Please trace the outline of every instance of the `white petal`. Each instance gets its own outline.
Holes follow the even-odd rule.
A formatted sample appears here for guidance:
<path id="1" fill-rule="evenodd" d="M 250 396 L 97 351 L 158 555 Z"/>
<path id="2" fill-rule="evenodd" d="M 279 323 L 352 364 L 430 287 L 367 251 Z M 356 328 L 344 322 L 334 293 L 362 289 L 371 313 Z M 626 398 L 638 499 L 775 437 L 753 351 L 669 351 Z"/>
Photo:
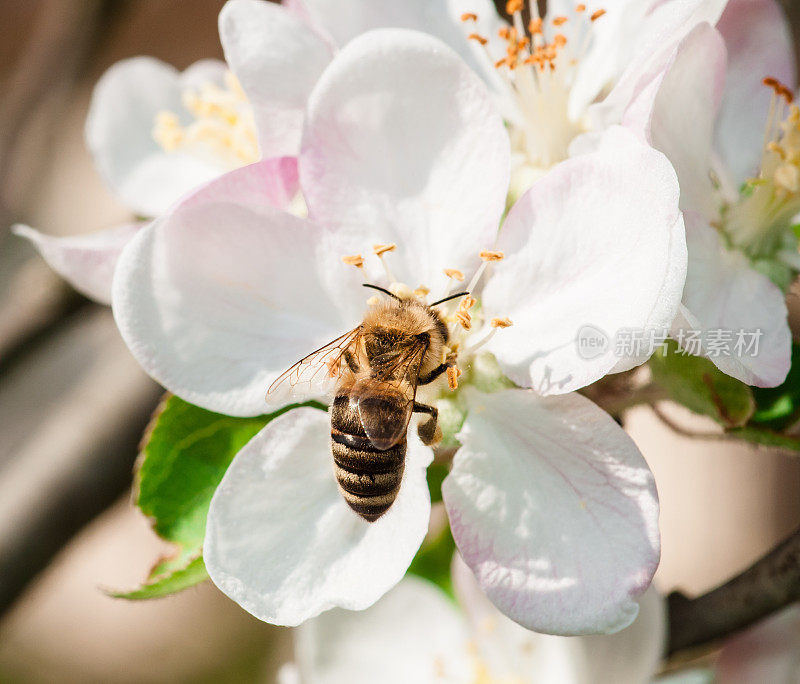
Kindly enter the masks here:
<path id="1" fill-rule="evenodd" d="M 431 505 L 424 471 L 432 459 L 431 451 L 410 434 L 404 477 L 397 500 L 379 520 L 369 524 L 352 511 L 338 492 L 332 468 L 328 414 L 315 409 L 301 408 L 289 412 L 271 422 L 238 453 L 211 501 L 204 545 L 204 559 L 211 578 L 222 591 L 259 619 L 275 624 L 295 626 L 335 606 L 357 611 L 368 607 L 401 580 L 427 531 Z"/>
<path id="2" fill-rule="evenodd" d="M 121 225 L 94 233 L 68 237 L 56 237 L 47 235 L 25 225 L 15 225 L 12 229 L 14 233 L 30 240 L 36 247 L 49 266 L 71 284 L 78 291 L 101 304 L 110 304 L 112 279 L 117 261 L 123 248 L 145 224 L 141 222 Z"/>
<path id="3" fill-rule="evenodd" d="M 255 115 L 261 154 L 265 157 L 298 154 L 306 101 L 314 85 L 332 57 L 331 49 L 324 39 L 293 13 L 279 5 L 261 0 L 229 0 L 219 15 L 219 31 L 226 59 L 247 94 Z"/>
<path id="4" fill-rule="evenodd" d="M 617 682 L 629 684 L 646 684 L 659 669 L 666 641 L 666 603 L 652 586 L 638 599 L 639 613 L 632 625 L 613 635 L 594 635 L 578 637 L 566 637 L 535 633 L 524 628 L 502 615 L 484 595 L 471 571 L 457 556 L 453 563 L 453 580 L 457 596 L 466 613 L 472 627 L 477 650 L 486 668 L 497 681 L 532 682 L 557 682 L 561 684 L 593 684 L 597 682 Z"/>
<path id="5" fill-rule="evenodd" d="M 497 30 L 506 23 L 498 16 L 494 4 L 488 0 L 391 0 L 305 0 L 304 3 L 315 23 L 323 27 L 337 45 L 342 46 L 359 35 L 371 30 L 383 28 L 403 28 L 425 32 L 440 39 L 452 48 L 474 69 L 492 85 L 499 85 L 500 80 L 481 47 L 466 37 L 475 31 L 505 49 L 505 45 L 498 40 Z M 467 23 L 461 21 L 460 16 L 467 11 L 478 15 L 478 21 Z"/>
<path id="6" fill-rule="evenodd" d="M 658 502 L 653 477 L 634 443 L 613 419 L 584 397 L 576 394 L 543 399 L 526 390 L 508 390 L 488 395 L 475 392 L 468 394 L 469 414 L 458 438 L 463 446 L 455 455 L 453 469 L 443 483 L 444 499 L 457 547 L 491 601 L 507 616 L 527 628 L 551 634 L 615 633 L 632 623 L 639 610 L 635 599 L 648 587 L 659 561 Z"/>
<path id="7" fill-rule="evenodd" d="M 673 170 L 663 155 L 638 140 L 633 134 L 617 126 L 606 131 L 596 152 L 564 161 L 539 180 L 510 210 L 497 244 L 507 257 L 496 265 L 482 298 L 488 316 L 508 316 L 514 325 L 495 334 L 489 345 L 507 376 L 519 385 L 532 387 L 542 394 L 567 392 L 584 386 L 607 374 L 619 360 L 613 341 L 620 331 L 669 328 L 678 307 L 685 277 L 686 251 L 683 224 L 678 208 L 678 184 Z M 580 346 L 588 325 L 607 343 L 598 352 Z"/>
<path id="8" fill-rule="evenodd" d="M 717 147 L 732 173 L 736 187 L 756 172 L 760 160 L 764 131 L 772 92 L 761 83 L 765 75 L 776 78 L 794 90 L 796 82 L 795 61 L 790 29 L 780 5 L 773 0 L 730 0 L 717 26 L 724 38 L 728 49 L 729 63 L 724 96 L 717 128 Z"/>
<path id="9" fill-rule="evenodd" d="M 427 684 L 474 684 L 474 678 L 467 626 L 463 616 L 443 592 L 427 581 L 409 575 L 372 607 L 357 613 L 335 609 L 303 624 L 295 632 L 295 648 L 299 669 L 306 674 L 307 681 L 317 684 Z"/>
<path id="10" fill-rule="evenodd" d="M 163 110 L 175 113 L 184 125 L 191 121 L 181 100 L 181 92 L 197 83 L 198 76 L 218 76 L 222 67 L 220 63 L 212 67 L 207 60 L 181 74 L 171 66 L 149 57 L 137 57 L 119 62 L 106 71 L 95 87 L 85 129 L 87 144 L 103 177 L 124 203 L 141 216 L 156 216 L 189 191 L 226 171 L 229 166 L 224 162 L 179 151 L 167 152 L 160 147 L 153 137 L 156 115 Z"/>
<path id="11" fill-rule="evenodd" d="M 778 386 L 785 378 L 791 363 L 791 337 L 787 320 L 787 310 L 783 293 L 766 277 L 753 269 L 744 255 L 737 251 L 730 251 L 723 245 L 718 232 L 697 214 L 688 211 L 685 216 L 689 257 L 689 264 L 683 302 L 701 331 L 723 330 L 732 334 L 733 340 L 723 346 L 729 353 L 710 353 L 707 343 L 704 350 L 714 364 L 724 372 L 748 384 L 763 387 Z M 762 331 L 755 354 L 748 353 L 745 346 L 736 354 L 735 344 L 739 330 Z"/>
<path id="12" fill-rule="evenodd" d="M 308 119 L 299 163 L 302 184 L 312 219 L 337 227 L 342 253 L 360 252 L 374 243 L 398 243 L 398 250 L 389 256 L 395 275 L 413 287 L 423 282 L 436 296 L 445 286 L 444 267 L 470 271 L 478 265 L 477 252 L 492 245 L 505 201 L 509 172 L 509 138 L 483 84 L 451 50 L 435 39 L 416 32 L 386 29 L 363 34 L 345 47 L 322 77 L 309 102 Z"/>
<path id="13" fill-rule="evenodd" d="M 230 415 L 256 415 L 287 403 L 283 395 L 264 397 L 273 380 L 296 361 L 356 326 L 359 319 L 345 320 L 335 300 L 361 288 L 331 292 L 326 283 L 334 279 L 322 271 L 329 267 L 344 273 L 351 269 L 320 248 L 324 230 L 310 222 L 274 209 L 276 196 L 283 196 L 279 173 L 284 161 L 292 168 L 293 160 L 267 160 L 224 175 L 191 196 L 139 234 L 121 254 L 113 286 L 114 314 L 123 337 L 142 367 L 170 391 L 199 406 Z"/>
<path id="14" fill-rule="evenodd" d="M 718 211 L 718 200 L 710 177 L 712 144 L 716 117 L 722 97 L 726 66 L 726 50 L 721 34 L 706 22 L 697 26 L 679 45 L 668 68 L 660 77 L 654 93 L 650 87 L 640 95 L 640 99 L 650 100 L 651 110 L 645 133 L 653 146 L 664 153 L 675 168 L 681 187 L 681 207 L 712 215 Z"/>
<path id="15" fill-rule="evenodd" d="M 591 116 L 598 126 L 603 121 L 606 125 L 620 122 L 624 111 L 644 84 L 649 83 L 667 65 L 676 46 L 687 35 L 699 24 L 706 22 L 713 26 L 717 22 L 728 0 L 675 0 L 677 1 L 653 3 L 638 32 L 637 44 L 632 57 L 612 90 L 606 98 L 591 108 Z"/>

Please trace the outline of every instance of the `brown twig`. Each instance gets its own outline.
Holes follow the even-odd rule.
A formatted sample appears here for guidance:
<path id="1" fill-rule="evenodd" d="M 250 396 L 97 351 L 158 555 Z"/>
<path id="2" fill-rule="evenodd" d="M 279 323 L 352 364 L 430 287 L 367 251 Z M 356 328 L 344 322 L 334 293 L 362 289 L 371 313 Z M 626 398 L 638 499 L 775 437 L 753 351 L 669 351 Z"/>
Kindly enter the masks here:
<path id="1" fill-rule="evenodd" d="M 679 592 L 674 592 L 668 597 L 669 617 L 669 634 L 668 651 L 670 655 L 720 638 L 746 627 L 791 603 L 800 600 L 800 527 L 790 537 L 743 572 L 717 588 L 692 600 Z"/>

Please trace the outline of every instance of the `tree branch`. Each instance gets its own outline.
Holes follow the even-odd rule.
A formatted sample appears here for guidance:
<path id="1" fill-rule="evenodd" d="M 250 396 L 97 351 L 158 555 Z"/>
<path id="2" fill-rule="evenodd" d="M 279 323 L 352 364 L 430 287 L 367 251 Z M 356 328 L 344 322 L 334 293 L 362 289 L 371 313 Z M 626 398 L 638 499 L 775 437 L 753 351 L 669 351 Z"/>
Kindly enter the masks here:
<path id="1" fill-rule="evenodd" d="M 800 527 L 790 537 L 743 572 L 717 588 L 692 600 L 679 592 L 674 592 L 668 597 L 669 621 L 669 654 L 703 644 L 720 638 L 746 627 L 791 603 L 800 600 Z"/>

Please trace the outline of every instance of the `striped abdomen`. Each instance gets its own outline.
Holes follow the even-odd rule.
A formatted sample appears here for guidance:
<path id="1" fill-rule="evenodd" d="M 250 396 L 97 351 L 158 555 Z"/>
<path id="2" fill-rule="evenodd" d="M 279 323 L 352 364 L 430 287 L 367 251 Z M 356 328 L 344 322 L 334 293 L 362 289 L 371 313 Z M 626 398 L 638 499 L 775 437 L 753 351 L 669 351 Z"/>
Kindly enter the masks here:
<path id="1" fill-rule="evenodd" d="M 358 515 L 371 522 L 376 520 L 389 509 L 397 496 L 403 476 L 406 451 L 406 437 L 387 450 L 380 450 L 371 443 L 364 430 L 356 407 L 350 404 L 349 395 L 336 395 L 331 411 L 331 443 L 335 466 L 335 472 L 340 491 L 348 504 Z"/>

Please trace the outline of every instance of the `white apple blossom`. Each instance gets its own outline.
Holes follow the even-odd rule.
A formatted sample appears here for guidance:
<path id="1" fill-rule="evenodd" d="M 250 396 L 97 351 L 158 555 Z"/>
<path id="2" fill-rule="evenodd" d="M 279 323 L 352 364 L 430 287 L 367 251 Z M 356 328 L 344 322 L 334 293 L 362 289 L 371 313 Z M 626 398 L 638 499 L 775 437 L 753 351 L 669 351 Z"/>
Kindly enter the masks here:
<path id="1" fill-rule="evenodd" d="M 139 57 L 121 61 L 106 72 L 95 88 L 86 127 L 87 143 L 100 172 L 119 198 L 139 216 L 150 218 L 159 215 L 184 194 L 227 171 L 262 158 L 297 157 L 307 100 L 319 76 L 343 45 L 367 30 L 388 27 L 411 28 L 437 36 L 457 51 L 490 86 L 510 128 L 514 159 L 510 196 L 514 199 L 552 166 L 567 157 L 572 138 L 588 131 L 598 134 L 619 121 L 639 78 L 699 21 L 717 21 L 725 0 L 613 0 L 597 5 L 551 0 L 547 16 L 533 21 L 533 45 L 521 45 L 523 30 L 520 11 L 514 12 L 514 26 L 505 25 L 489 0 L 287 0 L 282 6 L 265 0 L 228 0 L 219 17 L 220 36 L 227 63 L 204 59 L 182 73 L 153 58 Z M 53 268 L 81 291 L 94 297 L 98 288 L 87 291 L 83 284 L 87 277 L 98 283 L 107 275 L 97 300 L 107 304 L 120 230 L 115 227 L 82 239 L 87 250 L 26 228 L 20 233 L 33 240 Z M 288 158 L 281 162 L 282 177 L 286 179 Z"/>
<path id="2" fill-rule="evenodd" d="M 602 682 L 641 684 L 651 681 L 659 666 L 665 639 L 665 614 L 663 601 L 652 588 L 639 599 L 640 612 L 635 622 L 618 634 L 577 637 L 549 636 L 528 631 L 504 617 L 484 598 L 467 568 L 456 562 L 456 590 L 462 612 L 441 590 L 424 580 L 409 576 L 371 608 L 358 614 L 335 609 L 294 630 L 295 660 L 280 670 L 280 684 L 366 684 L 377 681 L 386 684 L 587 684 Z"/>
<path id="3" fill-rule="evenodd" d="M 639 94 L 627 112 L 625 121 L 670 158 L 681 182 L 681 206 L 686 216 L 689 268 L 681 311 L 672 334 L 680 339 L 687 329 L 704 330 L 702 350 L 721 370 L 751 385 L 774 386 L 781 383 L 789 370 L 791 340 L 783 291 L 764 272 L 786 287 L 800 269 L 797 240 L 792 230 L 793 218 L 800 210 L 800 109 L 787 105 L 794 82 L 794 60 L 787 24 L 774 0 L 752 0 L 731 3 L 717 29 L 701 23 L 683 40 L 665 66 L 639 84 Z M 760 331 L 758 353 L 713 354 L 707 332 L 719 329 Z M 762 86 L 763 77 L 769 76 L 770 89 Z"/>
<path id="4" fill-rule="evenodd" d="M 262 191 L 266 161 L 233 171 L 194 193 L 138 234 L 121 255 L 113 284 L 113 310 L 124 339 L 144 369 L 171 391 L 196 405 L 233 416 L 256 415 L 288 403 L 287 396 L 263 395 L 274 379 L 296 360 L 359 324 L 365 308 L 361 277 L 406 293 L 444 295 L 463 277 L 475 299 L 473 308 L 449 313 L 462 376 L 456 393 L 433 385 L 428 398 L 456 420 L 448 432 L 461 443 L 442 491 L 457 545 L 489 597 L 508 616 L 526 626 L 553 633 L 610 632 L 630 624 L 658 562 L 657 498 L 652 476 L 634 444 L 610 417 L 579 394 L 544 398 L 527 389 L 509 388 L 501 372 L 522 387 L 554 395 L 584 386 L 609 372 L 618 361 L 611 351 L 587 361 L 574 344 L 577 330 L 590 319 L 608 331 L 666 325 L 674 319 L 682 289 L 686 257 L 676 178 L 665 158 L 621 127 L 609 128 L 596 151 L 562 163 L 522 196 L 499 230 L 511 168 L 508 137 L 485 86 L 454 52 L 433 37 L 405 30 L 378 30 L 353 39 L 328 66 L 308 99 L 299 163 L 300 184 L 310 218 L 282 212 Z M 433 455 L 411 432 L 404 478 L 397 501 L 381 519 L 369 524 L 351 511 L 338 492 L 332 469 L 328 415 L 313 408 L 297 408 L 272 421 L 237 455 L 212 500 L 203 555 L 214 583 L 253 614 L 272 623 L 295 625 L 335 606 L 366 609 L 402 578 L 427 531 L 430 504 L 424 473 Z M 481 264 L 480 251 L 504 252 L 504 260 Z M 384 255 L 353 258 L 375 244 Z"/>

